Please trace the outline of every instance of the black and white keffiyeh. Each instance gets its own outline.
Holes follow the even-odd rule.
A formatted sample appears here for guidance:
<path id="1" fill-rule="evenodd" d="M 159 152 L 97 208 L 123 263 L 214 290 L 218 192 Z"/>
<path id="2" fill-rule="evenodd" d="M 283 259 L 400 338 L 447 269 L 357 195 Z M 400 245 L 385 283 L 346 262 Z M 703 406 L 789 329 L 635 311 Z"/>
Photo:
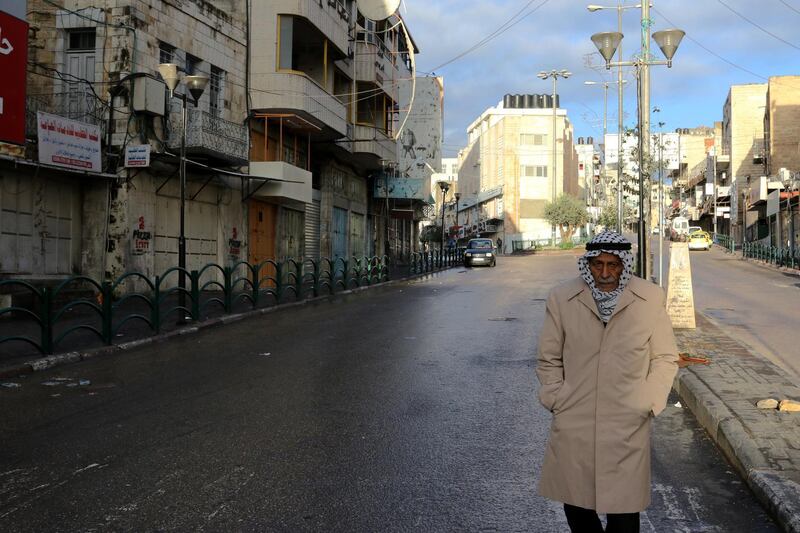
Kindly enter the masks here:
<path id="1" fill-rule="evenodd" d="M 587 252 L 577 260 L 581 276 L 589 286 L 603 322 L 607 323 L 613 313 L 619 298 L 633 274 L 634 257 L 630 249 L 631 243 L 622 236 L 614 231 L 606 230 L 595 236 L 587 245 Z M 588 264 L 590 259 L 599 255 L 604 252 L 618 256 L 623 264 L 623 271 L 619 281 L 619 285 L 614 291 L 604 292 L 597 288 Z"/>

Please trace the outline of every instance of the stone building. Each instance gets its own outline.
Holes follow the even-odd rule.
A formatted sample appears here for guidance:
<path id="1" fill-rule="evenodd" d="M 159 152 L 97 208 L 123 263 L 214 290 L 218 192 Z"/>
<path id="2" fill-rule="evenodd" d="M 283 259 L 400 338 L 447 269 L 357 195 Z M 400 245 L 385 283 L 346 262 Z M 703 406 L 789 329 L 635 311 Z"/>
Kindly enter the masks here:
<path id="1" fill-rule="evenodd" d="M 400 95 L 401 81 L 411 79 L 414 44 L 398 16 L 378 22 L 362 18 L 353 0 L 318 3 L 185 0 L 180 2 L 131 0 L 28 0 L 23 11 L 29 30 L 25 137 L 21 141 L 0 143 L 0 276 L 42 279 L 81 274 L 97 279 L 113 279 L 127 271 L 139 271 L 151 278 L 177 265 L 181 207 L 180 153 L 183 130 L 182 109 L 186 102 L 185 229 L 188 269 L 270 259 L 364 256 L 387 253 L 386 221 L 406 238 L 406 252 L 416 246 L 412 229 L 430 195 L 414 198 L 415 218 L 399 223 L 375 192 L 377 177 L 386 166 L 398 167 L 398 127 L 408 107 Z M 85 136 L 77 145 L 87 157 L 68 157 L 52 153 L 70 131 Z M 161 64 L 177 64 L 180 80 L 172 97 L 158 71 Z M 191 75 L 208 79 L 197 103 L 186 87 Z M 431 155 L 440 148 L 441 136 L 431 143 Z"/>
<path id="2" fill-rule="evenodd" d="M 17 150 L 4 146 L 13 156 L 0 162 L 0 201 L 3 211 L 0 274 L 35 279 L 81 274 L 97 279 L 112 279 L 127 271 L 140 271 L 150 278 L 177 264 L 180 204 L 179 156 L 182 129 L 180 96 L 187 94 L 185 83 L 180 84 L 171 100 L 157 75 L 159 63 L 176 63 L 188 74 L 203 74 L 210 79 L 198 103 L 188 97 L 185 230 L 188 269 L 196 269 L 207 263 L 225 264 L 246 257 L 246 215 L 241 202 L 241 170 L 247 165 L 246 40 L 247 28 L 244 1 L 209 2 L 200 0 L 178 3 L 137 1 L 117 2 L 28 0 L 29 41 L 25 144 Z M 128 151 L 135 159 L 125 166 Z"/>
<path id="3" fill-rule="evenodd" d="M 459 175 L 459 187 L 468 198 L 471 191 L 478 191 L 475 200 L 478 210 L 476 224 L 480 227 L 484 224 L 481 236 L 501 237 L 509 253 L 513 241 L 548 239 L 553 235 L 551 225 L 544 218 L 544 205 L 562 193 L 579 197 L 578 163 L 574 145 L 573 128 L 565 109 L 557 108 L 556 123 L 556 158 L 555 179 L 553 175 L 553 126 L 552 95 L 506 95 L 498 105 L 488 109 L 468 127 L 468 147 L 464 150 Z M 475 171 L 466 171 L 471 165 Z"/>

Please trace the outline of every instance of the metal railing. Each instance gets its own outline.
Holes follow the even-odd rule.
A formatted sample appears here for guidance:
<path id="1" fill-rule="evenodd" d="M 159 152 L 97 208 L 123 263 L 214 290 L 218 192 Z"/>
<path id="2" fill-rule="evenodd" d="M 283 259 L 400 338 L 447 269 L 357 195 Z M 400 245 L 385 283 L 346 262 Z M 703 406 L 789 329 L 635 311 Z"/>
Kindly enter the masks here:
<path id="1" fill-rule="evenodd" d="M 800 248 L 790 249 L 792 248 L 775 246 L 754 242 L 744 242 L 742 249 L 743 257 L 762 261 L 779 266 L 791 268 L 796 268 L 800 267 Z"/>
<path id="2" fill-rule="evenodd" d="M 201 152 L 235 164 L 244 164 L 248 159 L 248 130 L 245 125 L 229 121 L 202 110 L 190 106 L 187 109 L 187 126 L 186 147 L 189 152 Z M 175 150 L 180 148 L 182 127 L 181 118 L 181 102 L 176 100 L 170 103 L 168 147 Z"/>
<path id="3" fill-rule="evenodd" d="M 724 248 L 731 253 L 735 253 L 736 249 L 736 243 L 734 239 L 728 235 L 718 233 L 714 233 L 712 238 L 714 243 Z"/>
<path id="4" fill-rule="evenodd" d="M 46 112 L 74 120 L 91 124 L 101 128 L 101 133 L 104 137 L 107 127 L 107 114 L 106 109 L 93 93 L 87 89 L 60 93 L 30 94 L 26 96 L 26 135 L 30 137 L 38 136 L 37 121 L 37 111 Z"/>
<path id="5" fill-rule="evenodd" d="M 67 337 L 78 331 L 86 331 L 107 345 L 111 345 L 124 327 L 134 321 L 144 324 L 151 334 L 160 334 L 166 325 L 181 321 L 198 321 L 212 310 L 224 314 L 232 314 L 235 307 L 255 308 L 337 293 L 342 291 L 389 281 L 392 264 L 387 256 L 360 257 L 311 260 L 265 261 L 255 265 L 242 261 L 225 267 L 211 262 L 199 270 L 190 271 L 174 267 L 152 279 L 140 272 L 129 272 L 112 281 L 99 282 L 86 276 L 72 276 L 54 287 L 37 286 L 27 281 L 12 279 L 0 280 L 0 293 L 13 291 L 32 299 L 33 303 L 29 308 L 16 305 L 0 308 L 0 319 L 7 315 L 14 317 L 15 324 L 10 335 L 0 337 L 0 344 L 16 340 L 31 345 L 44 354 L 52 354 Z M 410 274 L 420 274 L 454 266 L 460 262 L 458 253 L 415 253 L 406 271 Z M 174 285 L 182 271 L 189 280 L 185 289 Z M 77 290 L 83 295 L 60 304 Z M 143 290 L 129 290 L 135 285 L 141 286 Z M 17 320 L 25 323 L 25 327 L 18 327 Z"/>

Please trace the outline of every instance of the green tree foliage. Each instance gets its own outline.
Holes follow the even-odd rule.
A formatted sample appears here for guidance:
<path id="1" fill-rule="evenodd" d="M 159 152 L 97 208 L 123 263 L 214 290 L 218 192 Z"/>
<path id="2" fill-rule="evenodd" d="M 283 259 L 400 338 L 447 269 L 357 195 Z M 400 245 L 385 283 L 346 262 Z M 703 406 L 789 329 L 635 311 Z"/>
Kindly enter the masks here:
<path id="1" fill-rule="evenodd" d="M 562 242 L 570 241 L 577 228 L 586 223 L 589 219 L 589 215 L 586 207 L 581 200 L 573 196 L 566 194 L 562 194 L 553 202 L 547 202 L 544 211 L 544 218 L 553 225 L 558 227 L 560 232 Z"/>
<path id="2" fill-rule="evenodd" d="M 616 205 L 610 203 L 603 206 L 599 217 L 597 223 L 608 229 L 615 229 L 617 222 L 617 209 Z M 624 207 L 623 219 L 627 220 L 633 217 L 634 213 L 632 208 L 626 204 Z"/>

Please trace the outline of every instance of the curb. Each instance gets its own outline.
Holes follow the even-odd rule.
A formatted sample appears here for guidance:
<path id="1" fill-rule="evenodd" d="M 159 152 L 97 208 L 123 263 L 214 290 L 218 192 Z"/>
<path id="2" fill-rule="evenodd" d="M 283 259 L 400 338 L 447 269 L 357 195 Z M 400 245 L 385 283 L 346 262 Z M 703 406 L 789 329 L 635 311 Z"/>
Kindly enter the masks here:
<path id="1" fill-rule="evenodd" d="M 462 266 L 456 265 L 441 270 L 394 279 L 381 283 L 344 290 L 335 293 L 243 312 L 212 318 L 168 332 L 141 338 L 114 345 L 69 352 L 42 357 L 25 362 L 0 368 L 0 378 L 12 378 L 45 370 L 63 365 L 114 354 L 153 344 L 163 343 L 175 337 L 194 334 L 200 331 L 241 321 L 247 319 L 280 311 L 298 308 L 310 304 L 332 301 L 338 297 L 356 294 L 377 288 L 387 288 L 401 283 L 412 282 Z"/>
<path id="2" fill-rule="evenodd" d="M 738 259 L 762 268 L 787 274 L 792 274 L 800 277 L 800 269 L 795 269 L 787 267 L 777 266 L 767 262 L 741 256 L 741 250 L 733 253 Z M 731 253 L 729 249 L 721 245 L 715 244 L 717 246 L 722 250 Z"/>
<path id="3" fill-rule="evenodd" d="M 767 460 L 752 438 L 750 433 L 707 383 L 706 383 L 688 367 L 680 370 L 673 383 L 673 388 L 722 451 L 727 459 L 739 473 L 757 498 L 784 531 L 791 533 L 800 533 L 800 485 L 769 468 Z"/>

